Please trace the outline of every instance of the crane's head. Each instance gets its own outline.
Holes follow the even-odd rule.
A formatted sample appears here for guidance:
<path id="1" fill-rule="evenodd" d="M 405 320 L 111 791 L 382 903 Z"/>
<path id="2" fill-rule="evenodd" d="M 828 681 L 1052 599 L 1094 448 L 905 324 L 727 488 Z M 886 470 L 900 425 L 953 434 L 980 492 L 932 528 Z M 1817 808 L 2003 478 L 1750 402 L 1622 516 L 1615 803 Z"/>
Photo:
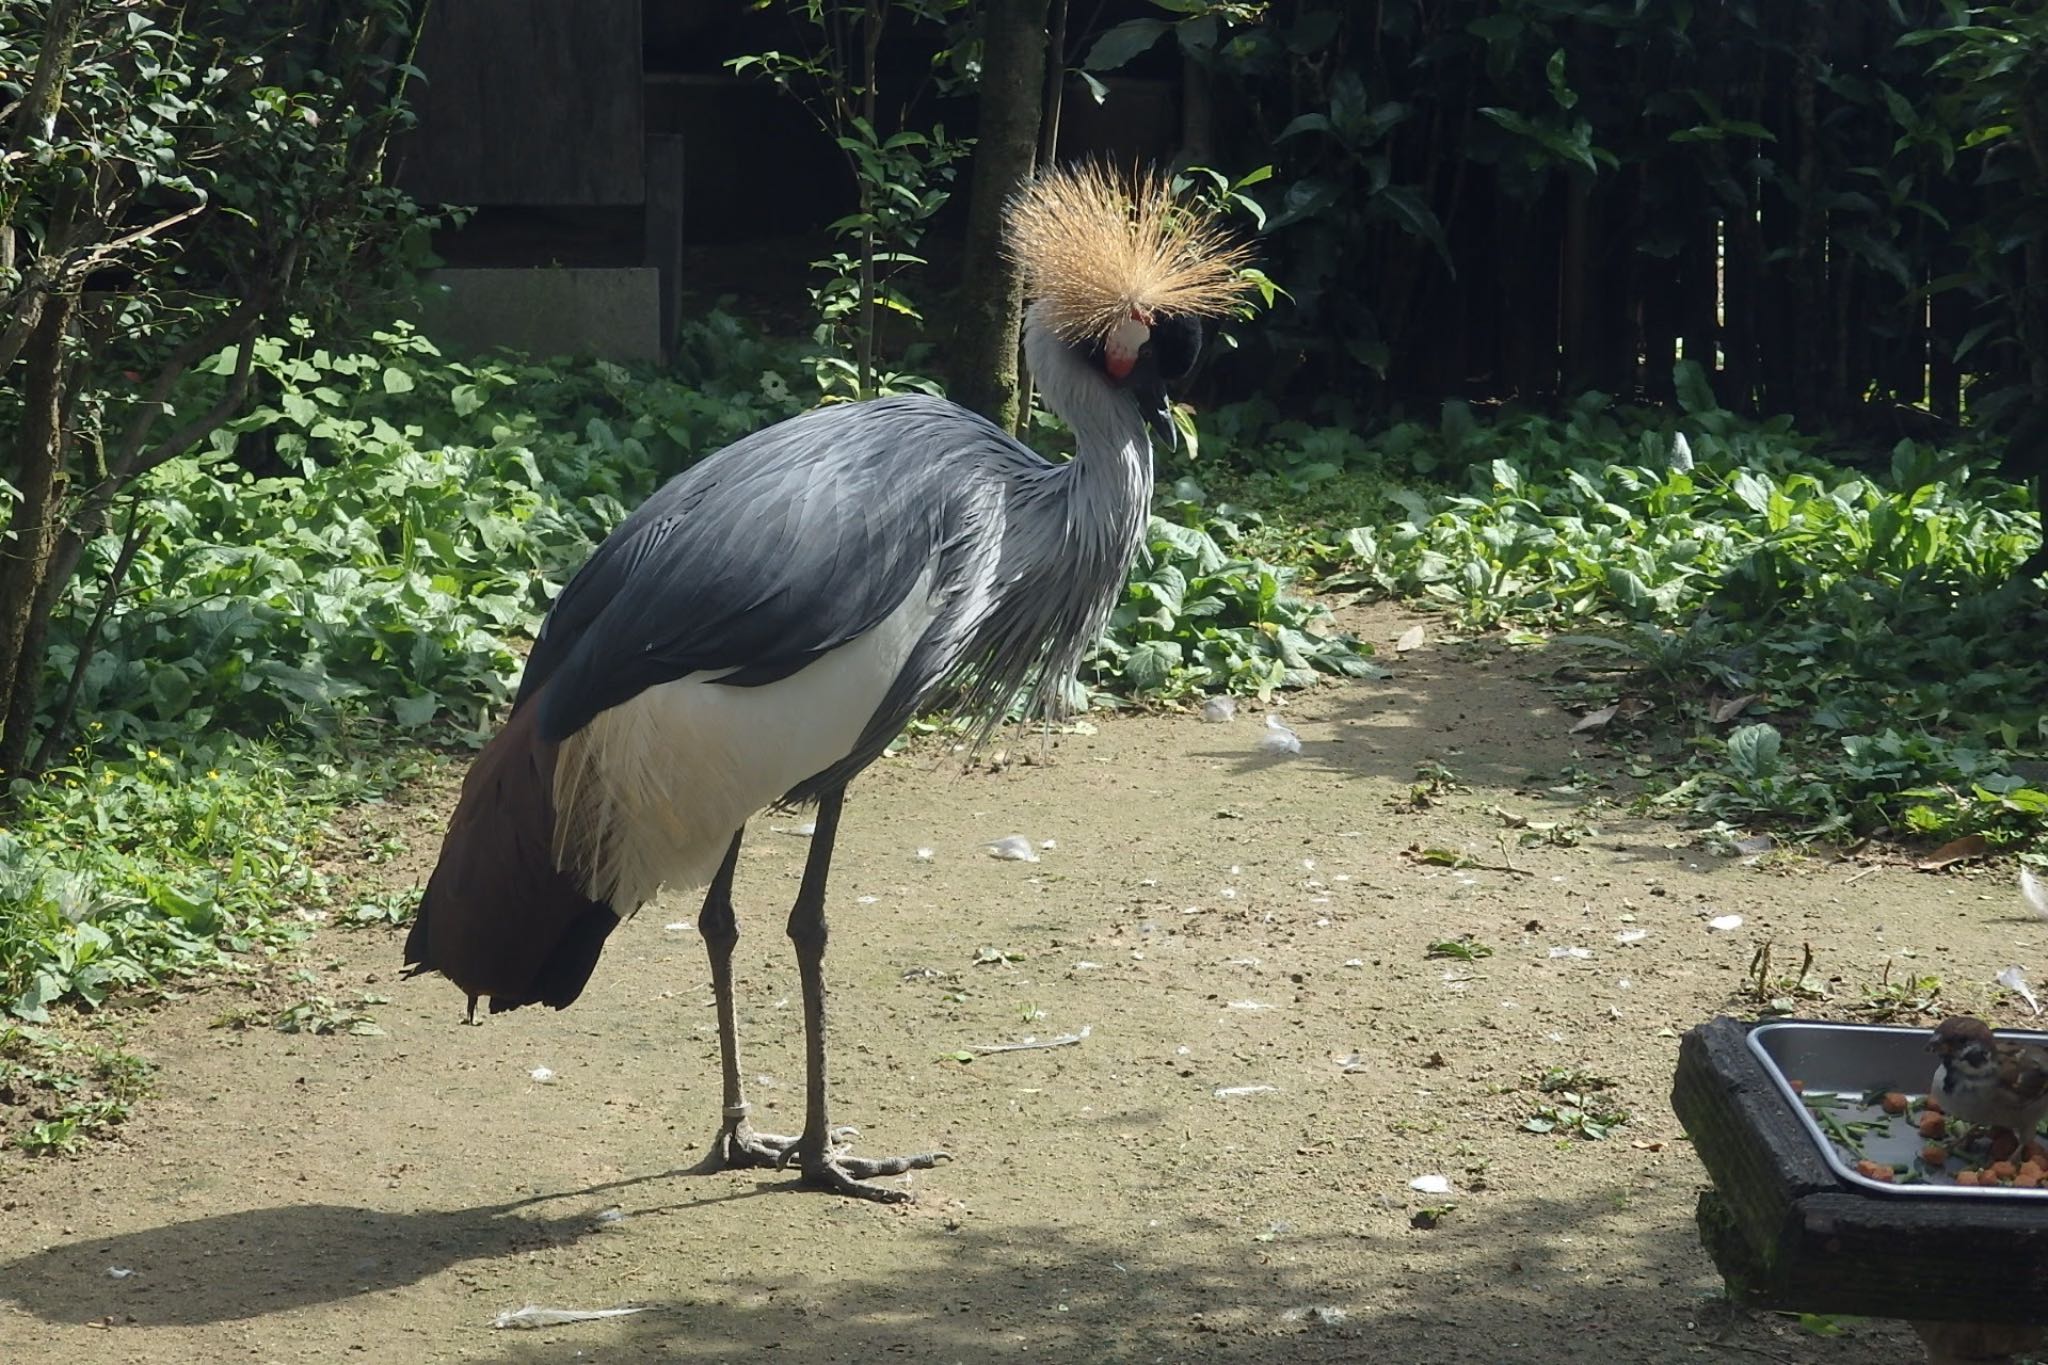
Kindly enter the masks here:
<path id="1" fill-rule="evenodd" d="M 1152 171 L 1121 174 L 1096 163 L 1057 168 L 1033 179 L 1008 206 L 1006 246 L 1023 273 L 1034 316 L 1114 385 L 1130 390 L 1153 431 L 1170 447 L 1175 435 L 1165 390 L 1191 372 L 1202 344 L 1201 319 L 1229 314 L 1246 290 L 1240 274 L 1251 254 L 1224 231 L 1210 211 L 1175 201 L 1168 181 Z"/>

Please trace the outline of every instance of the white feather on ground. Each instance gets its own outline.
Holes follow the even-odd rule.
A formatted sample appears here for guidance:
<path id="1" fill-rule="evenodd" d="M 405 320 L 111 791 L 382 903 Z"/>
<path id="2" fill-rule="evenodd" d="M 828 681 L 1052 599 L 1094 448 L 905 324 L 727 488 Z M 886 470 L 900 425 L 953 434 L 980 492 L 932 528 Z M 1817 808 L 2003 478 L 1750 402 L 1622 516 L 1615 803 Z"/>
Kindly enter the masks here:
<path id="1" fill-rule="evenodd" d="M 2036 917 L 2048 921 L 2048 888 L 2029 866 L 2023 863 L 2019 869 L 2019 886 L 2023 902 Z"/>

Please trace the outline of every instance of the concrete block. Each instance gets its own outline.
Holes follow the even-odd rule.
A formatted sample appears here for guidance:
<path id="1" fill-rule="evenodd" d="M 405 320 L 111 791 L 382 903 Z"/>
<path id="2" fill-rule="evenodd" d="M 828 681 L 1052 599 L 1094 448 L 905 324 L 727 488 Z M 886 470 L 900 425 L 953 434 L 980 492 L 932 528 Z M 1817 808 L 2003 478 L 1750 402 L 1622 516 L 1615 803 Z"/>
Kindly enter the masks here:
<path id="1" fill-rule="evenodd" d="M 509 347 L 540 359 L 555 355 L 583 355 L 622 361 L 660 362 L 664 348 L 660 271 L 652 266 L 634 267 L 446 268 L 433 272 L 422 313 L 422 331 L 446 349 L 459 354 Z"/>

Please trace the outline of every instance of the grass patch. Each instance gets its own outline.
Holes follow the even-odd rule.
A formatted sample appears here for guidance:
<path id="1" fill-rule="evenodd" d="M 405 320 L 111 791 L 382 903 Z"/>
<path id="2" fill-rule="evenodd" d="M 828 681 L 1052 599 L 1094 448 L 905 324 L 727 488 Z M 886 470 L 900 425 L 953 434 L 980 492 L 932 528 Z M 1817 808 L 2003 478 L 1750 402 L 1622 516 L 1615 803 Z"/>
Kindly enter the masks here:
<path id="1" fill-rule="evenodd" d="M 151 1091 L 154 1070 L 146 1061 L 117 1047 L 68 1041 L 47 1030 L 16 1024 L 0 1026 L 0 1140 L 30 1155 L 68 1154 L 93 1138 L 107 1136 L 131 1114 L 133 1105 Z"/>
<path id="2" fill-rule="evenodd" d="M 398 757 L 320 762 L 292 759 L 272 747 L 224 739 L 185 754 L 153 749 L 95 766 L 62 769 L 18 792 L 15 822 L 0 839 L 0 1006 L 17 1019 L 45 1024 L 58 1001 L 95 1008 L 112 992 L 228 969 L 234 954 L 282 947 L 304 936 L 309 913 L 327 906 L 332 892 L 310 859 L 335 808 L 385 792 L 416 769 L 414 761 Z"/>

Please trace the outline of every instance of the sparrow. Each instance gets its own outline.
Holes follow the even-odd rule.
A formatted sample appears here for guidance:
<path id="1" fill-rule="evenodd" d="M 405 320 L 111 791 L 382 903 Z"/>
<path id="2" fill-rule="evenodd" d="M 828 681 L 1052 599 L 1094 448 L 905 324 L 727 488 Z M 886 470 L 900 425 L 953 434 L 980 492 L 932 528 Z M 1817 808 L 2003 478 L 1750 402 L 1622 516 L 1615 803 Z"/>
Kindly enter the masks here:
<path id="1" fill-rule="evenodd" d="M 1999 1040 L 1982 1020 L 1967 1015 L 1946 1018 L 1935 1030 L 1927 1049 L 1941 1056 L 1929 1089 L 1947 1114 L 1973 1125 L 2012 1130 L 2023 1152 L 2048 1112 L 2048 1054 L 2029 1045 Z"/>

